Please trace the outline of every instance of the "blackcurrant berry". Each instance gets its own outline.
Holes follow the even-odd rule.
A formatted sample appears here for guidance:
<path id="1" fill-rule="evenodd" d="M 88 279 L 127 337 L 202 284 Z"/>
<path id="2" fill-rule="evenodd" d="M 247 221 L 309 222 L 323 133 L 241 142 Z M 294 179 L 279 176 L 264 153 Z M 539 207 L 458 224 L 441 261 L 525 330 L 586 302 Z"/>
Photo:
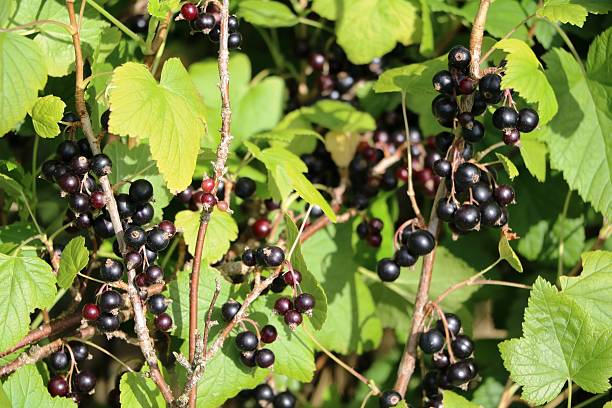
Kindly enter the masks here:
<path id="1" fill-rule="evenodd" d="M 132 222 L 136 225 L 144 225 L 149 223 L 153 219 L 154 213 L 154 208 L 150 203 L 146 203 L 137 207 L 135 212 L 131 215 Z"/>
<path id="2" fill-rule="evenodd" d="M 384 224 L 382 220 L 378 218 L 371 218 L 368 223 L 369 229 L 370 231 L 379 232 L 383 230 Z"/>
<path id="3" fill-rule="evenodd" d="M 377 273 L 380 279 L 385 282 L 390 282 L 394 281 L 399 277 L 400 273 L 400 266 L 393 260 L 389 258 L 384 258 L 378 262 L 377 267 Z"/>
<path id="4" fill-rule="evenodd" d="M 270 232 L 272 228 L 272 226 L 269 220 L 265 219 L 259 219 L 253 224 L 251 228 L 253 233 L 257 238 L 262 239 L 266 238 Z"/>
<path id="5" fill-rule="evenodd" d="M 502 184 L 497 186 L 494 193 L 497 201 L 501 206 L 506 206 L 514 201 L 515 197 L 515 193 L 512 187 L 508 185 Z"/>
<path id="6" fill-rule="evenodd" d="M 469 142 L 476 143 L 481 141 L 484 137 L 485 133 L 485 129 L 483 124 L 478 121 L 474 120 L 471 128 L 465 127 L 462 128 L 462 135 L 465 140 Z"/>
<path id="7" fill-rule="evenodd" d="M 471 61 L 471 57 L 470 52 L 466 47 L 460 45 L 456 45 L 450 50 L 448 54 L 448 62 L 450 66 L 457 68 L 461 70 L 465 70 L 469 65 Z"/>
<path id="8" fill-rule="evenodd" d="M 138 273 L 135 277 L 133 283 L 134 281 L 135 286 L 142 288 L 147 286 L 146 276 L 142 273 Z"/>
<path id="9" fill-rule="evenodd" d="M 146 240 L 146 233 L 141 227 L 137 226 L 133 226 L 126 229 L 124 237 L 127 245 L 131 247 L 136 249 L 140 247 L 145 244 Z"/>
<path id="10" fill-rule="evenodd" d="M 83 213 L 89 211 L 90 208 L 89 203 L 89 198 L 87 195 L 80 193 L 74 193 L 69 196 L 68 201 L 69 207 L 76 213 Z"/>
<path id="11" fill-rule="evenodd" d="M 75 223 L 76 227 L 80 229 L 86 229 L 91 227 L 93 223 L 93 215 L 89 212 L 85 212 L 87 213 L 81 213 L 76 216 Z"/>
<path id="12" fill-rule="evenodd" d="M 428 372 L 427 372 L 423 378 L 422 385 L 423 389 L 428 397 L 432 395 L 436 395 L 439 391 L 438 376 L 438 371 L 433 370 Z"/>
<path id="13" fill-rule="evenodd" d="M 419 229 L 410 234 L 407 244 L 409 250 L 412 254 L 420 256 L 425 255 L 431 252 L 435 245 L 435 239 L 432 234 L 428 231 Z"/>
<path id="14" fill-rule="evenodd" d="M 481 218 L 481 223 L 486 226 L 494 226 L 498 225 L 498 222 L 502 215 L 502 211 L 500 206 L 495 202 L 491 201 L 480 206 Z"/>
<path id="15" fill-rule="evenodd" d="M 453 221 L 455 225 L 460 231 L 465 232 L 469 231 L 473 229 L 479 224 L 480 220 L 480 212 L 477 206 L 469 204 L 464 204 L 457 209 L 453 217 Z"/>
<path id="16" fill-rule="evenodd" d="M 226 322 L 230 322 L 238 312 L 240 309 L 242 305 L 238 302 L 231 300 L 222 305 L 221 310 L 222 319 Z"/>
<path id="17" fill-rule="evenodd" d="M 235 194 L 242 199 L 246 199 L 253 195 L 256 189 L 255 181 L 247 177 L 240 177 L 236 182 L 234 190 Z"/>
<path id="18" fill-rule="evenodd" d="M 482 77 L 479 82 L 479 88 L 480 94 L 484 100 L 488 103 L 493 104 L 498 103 L 501 98 L 501 76 L 497 74 L 487 74 Z"/>
<path id="19" fill-rule="evenodd" d="M 144 273 L 148 284 L 154 284 L 160 282 L 163 278 L 164 277 L 163 270 L 160 266 L 156 265 L 151 265 L 149 266 L 148 266 Z"/>
<path id="20" fill-rule="evenodd" d="M 507 107 L 502 106 L 495 110 L 492 117 L 493 122 L 494 126 L 500 130 L 516 128 L 518 121 L 519 114 L 513 108 Z"/>
<path id="21" fill-rule="evenodd" d="M 155 294 L 150 296 L 147 302 L 147 307 L 150 312 L 155 315 L 159 315 L 167 310 L 168 303 L 165 297 L 161 294 Z"/>
<path id="22" fill-rule="evenodd" d="M 428 331 L 421 334 L 419 340 L 419 345 L 423 352 L 427 354 L 431 354 L 439 352 L 444 347 L 445 343 L 445 337 L 443 333 L 436 329 L 433 329 Z"/>
<path id="23" fill-rule="evenodd" d="M 452 121 L 457 113 L 458 107 L 454 97 L 446 95 L 439 95 L 432 101 L 432 109 L 434 116 L 439 119 L 448 120 Z"/>
<path id="24" fill-rule="evenodd" d="M 308 61 L 308 63 L 313 70 L 321 71 L 324 67 L 326 62 L 326 59 L 324 55 L 320 53 L 313 53 L 309 56 Z"/>
<path id="25" fill-rule="evenodd" d="M 450 359 L 449 355 L 447 351 L 441 351 L 443 352 L 439 352 L 432 355 L 432 365 L 439 369 L 446 369 L 450 364 Z"/>
<path id="26" fill-rule="evenodd" d="M 87 346 L 83 343 L 76 341 L 72 342 L 70 342 L 69 345 L 72 351 L 72 355 L 73 355 L 76 362 L 81 362 L 86 360 L 89 355 L 89 350 Z"/>
<path id="27" fill-rule="evenodd" d="M 366 237 L 366 240 L 370 246 L 375 247 L 380 247 L 380 246 L 382 242 L 382 236 L 379 232 L 375 232 L 370 234 Z"/>
<path id="28" fill-rule="evenodd" d="M 297 311 L 292 309 L 287 311 L 284 315 L 284 320 L 287 325 L 288 325 L 293 329 L 301 324 L 303 320 L 302 315 Z"/>
<path id="29" fill-rule="evenodd" d="M 461 321 L 457 315 L 449 313 L 445 313 L 445 319 L 446 319 L 449 332 L 454 336 L 458 335 L 461 328 Z M 441 333 L 445 333 L 443 321 L 439 319 L 436 324 L 438 329 Z"/>
<path id="30" fill-rule="evenodd" d="M 215 43 L 219 43 L 221 31 L 219 25 L 217 24 L 211 29 L 208 35 L 211 42 Z"/>
<path id="31" fill-rule="evenodd" d="M 248 367 L 256 367 L 255 354 L 257 354 L 253 351 L 249 351 L 251 352 L 244 352 L 240 353 L 240 359 L 243 364 Z"/>
<path id="32" fill-rule="evenodd" d="M 406 246 L 402 246 L 394 253 L 394 260 L 399 266 L 404 267 L 409 267 L 414 265 L 418 261 L 418 256 L 414 255 L 410 252 Z"/>
<path id="33" fill-rule="evenodd" d="M 90 163 L 88 159 L 84 156 L 76 156 L 71 160 L 70 165 L 73 172 L 78 175 L 83 175 L 87 173 L 88 173 L 90 167 Z"/>
<path id="34" fill-rule="evenodd" d="M 473 103 L 471 110 L 471 112 L 473 116 L 477 116 L 481 115 L 486 111 L 487 107 L 487 103 L 483 98 L 480 93 L 481 92 L 477 92 L 473 94 L 474 98 Z"/>
<path id="35" fill-rule="evenodd" d="M 100 118 L 101 128 L 106 132 L 108 132 L 109 127 L 110 113 L 111 113 L 110 109 L 107 109 L 107 110 L 103 112 Z"/>
<path id="36" fill-rule="evenodd" d="M 524 108 L 519 111 L 518 116 L 518 120 L 517 127 L 520 132 L 528 133 L 534 130 L 538 125 L 539 121 L 539 117 L 538 113 L 534 110 L 529 108 Z"/>
<path id="37" fill-rule="evenodd" d="M 483 204 L 491 200 L 493 196 L 493 192 L 488 184 L 481 181 L 471 186 L 472 198 L 478 202 L 479 204 Z"/>
<path id="38" fill-rule="evenodd" d="M 475 86 L 474 82 L 471 78 L 467 77 L 465 77 L 459 81 L 458 88 L 461 93 L 465 95 L 467 95 L 471 94 L 474 90 Z"/>
<path id="39" fill-rule="evenodd" d="M 455 173 L 455 183 L 463 185 L 470 186 L 476 183 L 480 180 L 481 176 L 481 172 L 479 168 L 472 163 L 466 162 L 459 165 Z"/>
<path id="40" fill-rule="evenodd" d="M 135 211 L 135 203 L 133 202 L 128 194 L 120 194 L 115 197 L 118 211 L 121 218 L 127 218 L 132 216 Z"/>
<path id="41" fill-rule="evenodd" d="M 437 150 L 442 154 L 446 154 L 446 153 L 452 144 L 454 140 L 454 135 L 449 132 L 441 132 L 435 136 L 435 145 Z"/>
<path id="42" fill-rule="evenodd" d="M 296 404 L 296 397 L 292 393 L 288 391 L 284 391 L 276 395 L 273 402 L 273 408 L 294 408 Z"/>
<path id="43" fill-rule="evenodd" d="M 228 48 L 231 49 L 235 49 L 239 48 L 242 42 L 242 35 L 238 32 L 234 32 L 229 35 L 228 40 Z"/>
<path id="44" fill-rule="evenodd" d="M 285 254 L 283 250 L 279 247 L 275 246 L 268 246 L 263 249 L 264 261 L 267 266 L 272 267 L 276 267 L 281 265 L 285 260 Z"/>
<path id="45" fill-rule="evenodd" d="M 46 180 L 51 181 L 54 179 L 54 174 L 57 168 L 60 163 L 58 160 L 47 160 L 49 161 L 45 161 L 42 165 L 41 170 L 43 176 Z"/>
<path id="46" fill-rule="evenodd" d="M 274 364 L 275 360 L 275 356 L 273 352 L 268 349 L 264 348 L 259 350 L 255 353 L 255 360 L 258 367 L 263 368 L 269 368 Z"/>
<path id="47" fill-rule="evenodd" d="M 474 344 L 472 340 L 468 336 L 464 335 L 457 335 L 451 343 L 451 347 L 453 352 L 455 356 L 461 359 L 467 358 L 473 353 L 474 349 Z"/>
<path id="48" fill-rule="evenodd" d="M 70 174 L 71 170 L 69 166 L 63 163 L 59 162 L 55 167 L 53 174 L 53 179 L 56 181 L 62 176 L 65 174 Z"/>
<path id="49" fill-rule="evenodd" d="M 110 220 L 107 219 L 103 213 L 94 219 L 93 226 L 94 230 L 97 235 L 102 238 L 110 238 L 115 235 L 113 226 Z"/>
<path id="50" fill-rule="evenodd" d="M 51 368 L 55 371 L 63 371 L 67 370 L 71 362 L 71 359 L 67 352 L 59 350 L 55 352 L 50 355 L 49 360 L 49 364 Z"/>
<path id="51" fill-rule="evenodd" d="M 251 249 L 246 249 L 243 253 L 242 258 L 242 262 L 247 266 L 252 267 L 256 265 L 257 263 L 257 259 L 255 253 L 255 251 Z"/>
<path id="52" fill-rule="evenodd" d="M 154 320 L 155 327 L 159 330 L 164 332 L 168 331 L 172 328 L 173 324 L 172 318 L 166 313 L 160 313 L 162 314 L 157 315 Z"/>
<path id="53" fill-rule="evenodd" d="M 170 240 L 168 234 L 162 230 L 158 228 L 154 228 L 147 232 L 147 237 L 146 241 L 149 249 L 156 252 L 163 251 L 168 245 Z"/>
<path id="54" fill-rule="evenodd" d="M 120 294 L 113 290 L 107 290 L 100 295 L 98 302 L 100 309 L 104 312 L 110 312 L 121 307 L 123 304 L 123 300 Z"/>
<path id="55" fill-rule="evenodd" d="M 136 251 L 132 251 L 125 254 L 124 260 L 127 268 L 129 270 L 135 269 L 141 266 L 143 261 L 142 255 L 138 252 Z"/>
<path id="56" fill-rule="evenodd" d="M 70 162 L 73 158 L 79 154 L 78 145 L 73 141 L 68 140 L 60 143 L 58 146 L 56 151 L 58 156 L 62 161 L 66 162 Z"/>
<path id="57" fill-rule="evenodd" d="M 274 391 L 269 385 L 264 383 L 257 386 L 254 390 L 254 394 L 255 400 L 261 404 L 264 403 L 271 402 L 274 398 Z"/>
<path id="58" fill-rule="evenodd" d="M 456 386 L 462 385 L 468 382 L 472 378 L 471 371 L 469 365 L 464 362 L 457 362 L 457 363 L 450 365 L 447 371 L 448 378 L 451 383 Z"/>
<path id="59" fill-rule="evenodd" d="M 144 179 L 139 179 L 134 181 L 130 184 L 129 191 L 129 196 L 131 200 L 137 203 L 142 204 L 147 202 L 151 200 L 153 196 L 153 188 L 152 184 L 148 181 Z"/>
<path id="60" fill-rule="evenodd" d="M 80 180 L 77 176 L 67 173 L 59 177 L 57 181 L 58 185 L 64 192 L 69 193 L 75 193 L 79 191 L 80 185 Z"/>
<path id="61" fill-rule="evenodd" d="M 520 133 L 517 129 L 513 128 L 511 129 L 505 129 L 503 133 L 503 142 L 507 145 L 517 145 L 520 141 Z"/>
<path id="62" fill-rule="evenodd" d="M 303 294 L 299 294 L 295 300 L 295 308 L 298 312 L 303 313 L 311 313 L 312 309 L 314 309 L 315 305 L 315 298 L 311 294 L 305 293 L 301 293 Z"/>
<path id="63" fill-rule="evenodd" d="M 159 228 L 171 237 L 175 235 L 176 231 L 176 227 L 173 222 L 172 222 L 168 220 L 163 220 L 158 224 L 158 228 Z"/>
<path id="64" fill-rule="evenodd" d="M 53 397 L 59 396 L 60 397 L 64 397 L 68 395 L 69 391 L 69 387 L 68 383 L 64 377 L 57 376 L 50 379 L 47 386 L 49 394 Z"/>
<path id="65" fill-rule="evenodd" d="M 463 362 L 467 364 L 470 370 L 471 374 L 470 379 L 471 379 L 475 378 L 478 374 L 478 367 L 475 362 L 473 358 L 469 358 L 463 361 Z"/>
<path id="66" fill-rule="evenodd" d="M 452 202 L 445 199 L 441 199 L 437 204 L 436 211 L 437 216 L 442 220 L 448 222 L 452 221 L 456 210 L 457 209 L 456 205 Z"/>
<path id="67" fill-rule="evenodd" d="M 204 191 L 206 193 L 211 193 L 214 189 L 215 182 L 213 178 L 206 178 L 202 180 L 201 185 L 202 191 Z"/>
<path id="68" fill-rule="evenodd" d="M 101 191 L 93 191 L 90 197 L 90 204 L 92 208 L 96 209 L 100 209 L 104 207 L 106 203 L 105 194 Z"/>
<path id="69" fill-rule="evenodd" d="M 198 10 L 197 6 L 191 3 L 186 3 L 181 6 L 181 8 L 180 12 L 183 18 L 188 21 L 192 21 L 196 19 L 198 16 Z"/>
<path id="70" fill-rule="evenodd" d="M 277 329 L 272 325 L 268 324 L 268 325 L 263 326 L 261 330 L 260 336 L 263 343 L 268 343 L 268 344 L 272 343 L 276 340 L 278 333 L 277 334 Z"/>
<path id="71" fill-rule="evenodd" d="M 274 311 L 278 314 L 283 316 L 287 313 L 286 312 L 292 309 L 293 305 L 290 299 L 285 297 L 280 297 L 282 298 L 277 299 L 274 305 Z"/>
<path id="72" fill-rule="evenodd" d="M 91 391 L 95 388 L 96 382 L 96 378 L 94 374 L 88 370 L 83 370 L 76 375 L 74 380 L 74 384 L 78 392 L 85 394 L 89 393 Z"/>
<path id="73" fill-rule="evenodd" d="M 240 333 L 236 336 L 235 341 L 237 348 L 242 351 L 255 351 L 259 345 L 259 341 L 256 334 L 250 331 L 245 331 Z"/>
<path id="74" fill-rule="evenodd" d="M 474 119 L 474 115 L 470 112 L 463 112 L 458 115 L 458 119 L 459 123 L 462 127 L 471 129 L 473 127 Z"/>
<path id="75" fill-rule="evenodd" d="M 83 305 L 82 314 L 82 316 L 84 319 L 92 321 L 97 320 L 100 315 L 100 311 L 97 305 L 90 303 Z"/>
<path id="76" fill-rule="evenodd" d="M 155 262 L 157 258 L 157 252 L 151 250 L 145 246 L 144 249 L 144 258 L 146 259 L 148 264 L 151 264 Z"/>
<path id="77" fill-rule="evenodd" d="M 453 94 L 454 88 L 454 84 L 452 76 L 450 72 L 446 70 L 442 70 L 435 74 L 432 80 L 433 86 L 437 92 L 449 94 Z"/>
<path id="78" fill-rule="evenodd" d="M 111 173 L 112 167 L 112 161 L 107 155 L 103 154 L 96 154 L 91 161 L 90 167 L 91 171 L 99 177 L 106 175 Z"/>
<path id="79" fill-rule="evenodd" d="M 110 332 L 118 330 L 120 326 L 120 322 L 119 317 L 110 313 L 104 313 L 100 315 L 97 321 L 98 328 L 104 332 Z"/>
<path id="80" fill-rule="evenodd" d="M 379 408 L 387 408 L 396 407 L 402 399 L 401 395 L 397 392 L 393 390 L 387 390 L 382 393 L 379 400 Z"/>
<path id="81" fill-rule="evenodd" d="M 277 276 L 272 282 L 270 286 L 270 290 L 274 293 L 282 293 L 287 286 L 282 276 Z"/>
<path id="82" fill-rule="evenodd" d="M 213 14 L 207 13 L 202 13 L 194 19 L 194 27 L 198 30 L 202 31 L 207 30 L 211 30 L 216 26 L 216 20 Z"/>
<path id="83" fill-rule="evenodd" d="M 106 259 L 106 261 L 102 263 L 102 265 L 100 268 L 100 275 L 103 280 L 109 282 L 114 282 L 120 280 L 123 276 L 124 269 L 122 263 L 112 259 Z"/>
<path id="84" fill-rule="evenodd" d="M 230 15 L 228 19 L 228 28 L 230 33 L 232 33 L 236 31 L 239 27 L 240 24 L 238 18 L 234 15 Z"/>

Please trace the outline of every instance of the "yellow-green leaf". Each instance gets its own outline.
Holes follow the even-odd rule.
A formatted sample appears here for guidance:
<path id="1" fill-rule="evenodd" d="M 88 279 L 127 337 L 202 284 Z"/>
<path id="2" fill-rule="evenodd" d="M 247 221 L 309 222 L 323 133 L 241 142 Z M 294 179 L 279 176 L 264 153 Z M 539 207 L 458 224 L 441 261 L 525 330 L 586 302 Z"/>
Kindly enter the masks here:
<path id="1" fill-rule="evenodd" d="M 496 153 L 497 158 L 500 160 L 504 168 L 508 175 L 511 180 L 515 178 L 515 177 L 519 175 L 519 171 L 518 170 L 512 161 L 507 157 L 506 156 L 499 153 Z"/>
<path id="2" fill-rule="evenodd" d="M 611 8 L 611 3 L 604 1 L 580 0 L 546 0 L 542 6 L 537 11 L 538 16 L 546 18 L 554 23 L 558 22 L 563 23 L 567 23 L 582 27 L 587 17 L 588 13 L 607 13 Z"/>
<path id="3" fill-rule="evenodd" d="M 57 136 L 60 132 L 59 124 L 58 123 L 62 118 L 66 105 L 58 96 L 48 95 L 43 97 L 38 98 L 32 109 L 31 115 L 34 128 L 38 135 L 44 138 L 51 138 Z"/>
<path id="4" fill-rule="evenodd" d="M 71 286 L 74 279 L 77 273 L 87 266 L 89 258 L 89 252 L 86 246 L 84 237 L 79 236 L 72 239 L 66 246 L 62 253 L 60 261 L 60 267 L 58 273 L 57 280 L 60 287 L 67 289 Z"/>
<path id="5" fill-rule="evenodd" d="M 500 257 L 508 262 L 512 268 L 519 272 L 523 272 L 523 268 L 521 263 L 518 257 L 510 245 L 508 239 L 503 234 L 499 242 L 498 249 Z"/>

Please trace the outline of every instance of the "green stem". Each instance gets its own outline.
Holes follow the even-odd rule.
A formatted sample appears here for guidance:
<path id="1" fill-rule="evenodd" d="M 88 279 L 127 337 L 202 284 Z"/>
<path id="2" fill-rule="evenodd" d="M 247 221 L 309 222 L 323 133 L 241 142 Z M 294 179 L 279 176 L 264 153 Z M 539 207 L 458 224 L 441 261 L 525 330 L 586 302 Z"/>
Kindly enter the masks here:
<path id="1" fill-rule="evenodd" d="M 568 391 L 567 404 L 567 408 L 572 408 L 572 390 L 573 392 L 572 382 L 570 379 L 568 382 Z"/>
<path id="2" fill-rule="evenodd" d="M 563 262 L 565 239 L 565 227 L 569 205 L 571 200 L 572 194 L 572 190 L 569 190 L 566 196 L 560 220 L 560 230 L 561 232 L 559 241 L 558 252 L 557 277 L 561 277 L 564 273 Z"/>
<path id="3" fill-rule="evenodd" d="M 594 402 L 598 401 L 598 400 L 607 396 L 609 394 L 605 393 L 601 393 L 594 396 L 576 405 L 574 408 L 585 408 L 587 407 Z"/>
<path id="4" fill-rule="evenodd" d="M 39 137 L 35 136 L 32 155 L 32 192 L 33 202 L 35 203 L 37 202 L 36 179 L 37 181 L 37 160 L 39 144 Z"/>
<path id="5" fill-rule="evenodd" d="M 335 35 L 334 31 L 327 27 L 323 24 L 319 22 L 309 19 L 305 17 L 301 17 L 298 19 L 300 23 L 314 27 L 322 30 Z"/>
<path id="6" fill-rule="evenodd" d="M 174 239 L 171 244 L 169 249 L 166 252 L 166 254 L 163 259 L 160 266 L 164 270 L 170 258 L 176 249 L 179 241 L 179 239 Z"/>
<path id="7" fill-rule="evenodd" d="M 21 196 L 23 200 L 25 207 L 26 207 L 29 214 L 32 219 L 35 226 L 38 232 L 42 237 L 44 234 L 40 226 L 37 221 L 35 216 L 30 206 L 27 198 L 23 192 L 22 190 L 21 192 Z"/>
<path id="8" fill-rule="evenodd" d="M 78 271 L 77 276 L 102 284 L 108 284 L 108 282 L 100 280 L 84 274 L 83 274 L 79 272 Z"/>
<path id="9" fill-rule="evenodd" d="M 570 39 L 565 32 L 559 25 L 555 23 L 549 22 L 554 27 L 557 32 L 561 37 L 575 58 L 581 69 L 584 75 L 586 74 L 586 70 L 582 60 L 575 47 Z"/>
<path id="10" fill-rule="evenodd" d="M 144 53 L 147 50 L 145 41 L 139 36 L 122 23 L 100 5 L 93 0 L 88 0 L 88 4 L 90 5 L 113 24 L 129 37 L 134 40 L 140 45 Z"/>

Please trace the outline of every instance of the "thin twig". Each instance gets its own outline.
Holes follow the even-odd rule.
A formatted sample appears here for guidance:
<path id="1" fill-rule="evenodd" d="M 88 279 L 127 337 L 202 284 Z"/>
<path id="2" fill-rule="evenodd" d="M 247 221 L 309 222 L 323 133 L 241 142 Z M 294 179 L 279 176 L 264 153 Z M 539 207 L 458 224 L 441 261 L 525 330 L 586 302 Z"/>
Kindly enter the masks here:
<path id="1" fill-rule="evenodd" d="M 490 0 L 480 0 L 479 8 L 474 20 L 470 38 L 470 52 L 471 56 L 470 69 L 470 73 L 473 79 L 480 79 L 480 66 L 482 43 L 487 14 L 490 4 Z"/>
<path id="2" fill-rule="evenodd" d="M 424 220 L 419 208 L 416 198 L 414 190 L 413 180 L 412 157 L 412 149 L 411 149 L 409 124 L 408 122 L 406 100 L 406 93 L 403 89 L 401 93 L 402 97 L 401 102 L 402 106 L 402 110 L 403 118 L 405 129 L 406 136 L 408 140 L 407 153 L 408 184 L 407 194 L 410 200 L 412 208 L 415 214 L 419 221 L 419 223 L 424 224 Z"/>
<path id="3" fill-rule="evenodd" d="M 172 16 L 172 12 L 168 12 L 164 20 L 158 26 L 156 35 L 151 46 L 150 53 L 145 56 L 145 63 L 149 69 L 153 71 L 153 62 L 155 61 L 157 53 L 165 42 L 167 38 L 168 29 L 171 22 Z"/>
<path id="4" fill-rule="evenodd" d="M 531 14 L 526 17 L 516 25 L 499 40 L 504 40 L 510 38 L 518 29 L 528 22 L 531 18 L 535 17 L 535 14 Z M 481 60 L 481 64 L 486 61 L 491 54 L 497 49 L 493 47 L 491 47 L 486 53 L 482 55 Z"/>

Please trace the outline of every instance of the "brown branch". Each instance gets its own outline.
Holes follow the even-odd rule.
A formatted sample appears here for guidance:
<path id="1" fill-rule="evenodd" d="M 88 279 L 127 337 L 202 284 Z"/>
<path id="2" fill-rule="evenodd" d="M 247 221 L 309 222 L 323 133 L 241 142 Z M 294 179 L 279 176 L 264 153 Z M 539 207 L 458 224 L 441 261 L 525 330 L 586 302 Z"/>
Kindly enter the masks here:
<path id="1" fill-rule="evenodd" d="M 138 291 L 133 282 L 136 274 L 135 270 L 128 270 L 127 290 L 134 314 L 135 331 L 138 337 L 141 350 L 150 368 L 150 375 L 160 390 L 165 400 L 170 404 L 173 400 L 172 391 L 164 379 L 159 369 L 156 353 L 147 326 L 143 308 Z M 66 0 L 71 26 L 73 30 L 72 37 L 75 53 L 76 89 L 75 95 L 76 99 L 76 108 L 81 120 L 81 127 L 89 142 L 92 151 L 94 155 L 101 152 L 99 143 L 92 128 L 84 97 L 85 86 L 84 79 L 84 63 L 81 46 L 79 31 L 74 8 L 74 0 Z M 121 253 L 125 255 L 126 249 L 123 233 L 123 228 L 110 182 L 107 176 L 101 176 L 99 180 L 106 198 L 106 207 L 111 219 Z"/>
<path id="2" fill-rule="evenodd" d="M 470 38 L 470 52 L 471 56 L 470 69 L 470 74 L 473 79 L 480 79 L 480 66 L 482 43 L 487 14 L 490 4 L 490 0 L 480 0 L 479 8 L 474 20 Z"/>

